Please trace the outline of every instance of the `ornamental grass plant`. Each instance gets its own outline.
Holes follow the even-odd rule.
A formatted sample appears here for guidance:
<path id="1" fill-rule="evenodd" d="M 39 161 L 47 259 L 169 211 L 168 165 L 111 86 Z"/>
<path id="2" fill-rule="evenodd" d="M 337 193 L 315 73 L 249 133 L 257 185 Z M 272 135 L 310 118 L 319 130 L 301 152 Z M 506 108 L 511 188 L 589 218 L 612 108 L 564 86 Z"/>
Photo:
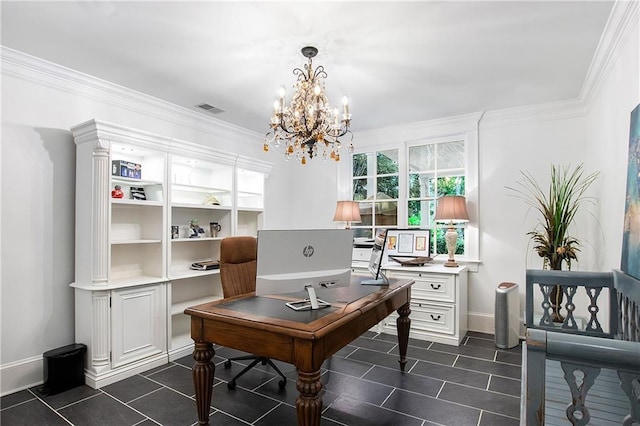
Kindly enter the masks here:
<path id="1" fill-rule="evenodd" d="M 574 168 L 570 166 L 551 166 L 551 178 L 548 190 L 544 190 L 529 171 L 521 171 L 522 179 L 513 187 L 507 187 L 528 205 L 540 214 L 539 221 L 535 228 L 526 234 L 531 238 L 534 245 L 534 249 L 543 260 L 543 269 L 561 270 L 563 262 L 567 264 L 567 269 L 571 270 L 571 260 L 577 260 L 580 243 L 579 239 L 569 234 L 569 228 L 573 223 L 579 207 L 585 202 L 595 203 L 595 198 L 586 196 L 586 191 L 599 175 L 599 171 L 587 174 L 582 163 Z M 562 322 L 564 318 L 558 313 L 562 302 L 562 290 L 556 285 L 551 294 L 554 322 Z"/>

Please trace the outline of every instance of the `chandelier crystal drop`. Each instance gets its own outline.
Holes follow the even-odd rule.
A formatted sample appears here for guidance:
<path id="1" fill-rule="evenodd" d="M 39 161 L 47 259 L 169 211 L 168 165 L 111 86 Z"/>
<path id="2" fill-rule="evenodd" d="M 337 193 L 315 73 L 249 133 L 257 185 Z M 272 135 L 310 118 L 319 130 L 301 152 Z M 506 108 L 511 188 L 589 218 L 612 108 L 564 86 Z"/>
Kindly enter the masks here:
<path id="1" fill-rule="evenodd" d="M 353 135 L 349 129 L 351 118 L 348 99 L 345 95 L 342 100 L 343 106 L 341 114 L 337 108 L 332 108 L 325 94 L 324 80 L 327 76 L 323 66 L 318 66 L 314 70 L 311 59 L 317 55 L 318 51 L 315 47 L 306 46 L 300 51 L 308 59 L 308 63 L 304 65 L 303 69 L 295 68 L 292 73 L 298 78 L 293 87 L 294 91 L 290 104 L 285 106 L 285 87 L 280 88 L 279 99 L 274 102 L 274 112 L 270 122 L 271 130 L 266 134 L 263 149 L 267 153 L 271 147 L 278 148 L 282 146 L 287 160 L 293 157 L 303 165 L 309 160 L 319 155 L 326 160 L 340 161 L 340 150 L 343 143 L 338 139 L 350 133 L 353 140 Z M 353 144 L 349 140 L 349 153 L 353 153 Z"/>

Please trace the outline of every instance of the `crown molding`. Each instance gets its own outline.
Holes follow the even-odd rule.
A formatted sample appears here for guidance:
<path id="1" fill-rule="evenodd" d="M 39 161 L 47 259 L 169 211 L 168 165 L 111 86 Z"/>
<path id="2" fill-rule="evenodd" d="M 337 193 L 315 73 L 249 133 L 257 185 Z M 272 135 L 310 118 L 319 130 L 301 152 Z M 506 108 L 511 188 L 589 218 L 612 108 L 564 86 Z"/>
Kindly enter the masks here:
<path id="1" fill-rule="evenodd" d="M 217 139 L 253 145 L 262 140 L 263 135 L 200 113 L 116 84 L 94 77 L 4 46 L 0 46 L 1 71 L 4 75 L 27 81 L 128 110 L 182 127 L 212 135 Z"/>
<path id="2" fill-rule="evenodd" d="M 270 174 L 273 164 L 269 162 L 229 152 L 187 141 L 155 134 L 100 120 L 93 119 L 70 128 L 76 144 L 91 143 L 98 139 L 110 142 L 116 142 L 129 143 L 132 139 L 138 145 L 154 151 L 159 151 L 169 153 L 175 153 L 212 161 L 216 163 L 230 165 L 254 171 Z"/>
<path id="3" fill-rule="evenodd" d="M 361 141 L 366 141 L 366 147 L 387 145 L 399 142 L 422 140 L 422 139 L 459 134 L 470 131 L 476 131 L 478 123 L 481 119 L 483 114 L 479 112 L 468 114 L 405 124 L 358 132 L 354 132 L 354 137 Z"/>
<path id="4" fill-rule="evenodd" d="M 587 114 L 591 107 L 596 94 L 600 88 L 603 81 L 610 71 L 620 53 L 620 49 L 622 48 L 640 19 L 640 1 L 636 0 L 617 0 L 614 4 L 608 20 L 598 45 L 591 64 L 585 78 L 579 99 L 585 105 Z"/>
<path id="5" fill-rule="evenodd" d="M 594 98 L 606 76 L 610 73 L 613 65 L 620 54 L 620 50 L 638 24 L 640 13 L 640 0 L 617 0 L 614 4 L 606 25 L 586 76 L 579 96 L 573 99 L 506 109 L 486 111 L 479 120 L 479 129 L 486 129 L 511 126 L 546 121 L 560 120 L 585 117 L 591 107 Z M 441 120 L 435 120 L 428 123 L 436 123 Z"/>
<path id="6" fill-rule="evenodd" d="M 514 126 L 545 121 L 550 121 L 584 117 L 586 112 L 583 103 L 577 99 L 570 100 L 531 105 L 520 107 L 489 111 L 485 113 L 480 123 L 480 128 L 485 129 Z"/>

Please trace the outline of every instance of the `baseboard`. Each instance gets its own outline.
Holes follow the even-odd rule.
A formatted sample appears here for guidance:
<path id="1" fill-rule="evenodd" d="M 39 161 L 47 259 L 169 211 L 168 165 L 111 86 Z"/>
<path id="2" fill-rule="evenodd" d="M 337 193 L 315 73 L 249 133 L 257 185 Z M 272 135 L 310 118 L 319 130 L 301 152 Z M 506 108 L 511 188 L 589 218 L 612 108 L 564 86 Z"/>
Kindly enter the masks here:
<path id="1" fill-rule="evenodd" d="M 172 362 L 183 357 L 188 355 L 192 355 L 194 351 L 194 345 L 192 342 L 191 344 L 181 348 L 172 350 L 168 353 L 169 357 L 169 361 Z"/>
<path id="2" fill-rule="evenodd" d="M 482 313 L 472 312 L 468 312 L 468 330 L 478 332 L 490 334 L 495 334 L 495 322 L 494 315 Z M 524 326 L 524 319 L 522 316 L 520 319 L 520 339 L 523 340 L 525 339 L 525 334 L 526 330 Z"/>
<path id="3" fill-rule="evenodd" d="M 85 370 L 85 384 L 90 387 L 96 389 L 106 386 L 127 378 L 154 368 L 167 364 L 168 360 L 167 352 L 164 352 L 159 354 L 137 361 L 107 372 L 96 375 L 89 371 Z"/>
<path id="4" fill-rule="evenodd" d="M 43 382 L 43 356 L 37 356 L 21 360 L 0 366 L 0 396 L 3 396 L 42 384 Z"/>
<path id="5" fill-rule="evenodd" d="M 37 356 L 7 364 L 0 366 L 0 396 L 5 396 L 26 389 L 43 384 L 43 356 Z M 155 356 L 147 358 L 97 376 L 93 375 L 89 372 L 85 371 L 85 383 L 92 388 L 99 388 L 116 382 L 134 375 L 165 364 L 169 361 L 166 353 L 162 353 Z"/>
<path id="6" fill-rule="evenodd" d="M 468 330 L 478 332 L 490 334 L 495 334 L 494 315 L 483 313 L 472 312 L 468 312 L 467 318 L 467 322 Z"/>

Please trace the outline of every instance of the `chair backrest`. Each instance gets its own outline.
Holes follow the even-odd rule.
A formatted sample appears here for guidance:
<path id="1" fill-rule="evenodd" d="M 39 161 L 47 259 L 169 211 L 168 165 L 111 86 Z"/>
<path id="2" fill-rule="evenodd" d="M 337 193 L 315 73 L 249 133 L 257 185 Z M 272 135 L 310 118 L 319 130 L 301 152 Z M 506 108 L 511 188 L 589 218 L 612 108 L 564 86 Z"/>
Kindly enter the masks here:
<path id="1" fill-rule="evenodd" d="M 254 292 L 256 287 L 257 259 L 257 241 L 255 237 L 243 236 L 225 238 L 221 241 L 220 252 L 220 274 L 224 298 Z"/>

